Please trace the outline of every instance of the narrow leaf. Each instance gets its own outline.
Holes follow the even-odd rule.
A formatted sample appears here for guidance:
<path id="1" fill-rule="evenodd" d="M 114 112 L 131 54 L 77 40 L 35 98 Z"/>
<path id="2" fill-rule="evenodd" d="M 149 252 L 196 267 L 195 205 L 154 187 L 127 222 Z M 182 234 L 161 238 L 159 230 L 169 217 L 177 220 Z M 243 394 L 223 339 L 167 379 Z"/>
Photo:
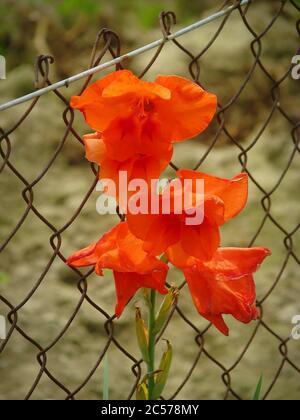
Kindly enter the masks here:
<path id="1" fill-rule="evenodd" d="M 259 401 L 261 397 L 262 386 L 263 380 L 263 376 L 261 376 L 257 385 L 254 395 L 252 399 L 254 401 Z"/>
<path id="2" fill-rule="evenodd" d="M 141 312 L 139 308 L 136 308 L 136 331 L 138 343 L 142 356 L 145 362 L 148 363 L 149 361 L 149 354 L 148 350 L 149 342 L 149 337 L 148 330 L 143 319 L 142 318 Z"/>
<path id="3" fill-rule="evenodd" d="M 154 400 L 157 400 L 161 395 L 162 394 L 168 379 L 170 369 L 172 361 L 173 351 L 171 344 L 167 341 L 167 349 L 163 355 L 161 361 L 159 369 L 159 373 L 156 374 L 155 381 L 154 395 Z"/>
<path id="4" fill-rule="evenodd" d="M 138 385 L 136 393 L 136 399 L 139 400 L 148 400 L 148 391 L 147 384 L 144 382 L 142 382 L 142 383 Z"/>
<path id="5" fill-rule="evenodd" d="M 171 309 L 177 299 L 179 292 L 177 288 L 171 287 L 169 290 L 169 292 L 164 299 L 160 308 L 158 312 L 157 317 L 155 323 L 154 333 L 157 334 L 160 332 L 168 317 Z"/>

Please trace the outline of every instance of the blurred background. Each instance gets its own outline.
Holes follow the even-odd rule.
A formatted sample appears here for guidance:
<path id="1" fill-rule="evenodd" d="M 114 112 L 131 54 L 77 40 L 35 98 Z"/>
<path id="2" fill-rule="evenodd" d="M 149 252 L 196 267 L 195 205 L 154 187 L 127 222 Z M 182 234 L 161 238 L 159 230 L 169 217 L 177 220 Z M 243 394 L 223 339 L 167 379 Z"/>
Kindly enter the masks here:
<path id="1" fill-rule="evenodd" d="M 223 246 L 244 246 L 253 245 L 271 247 L 273 254 L 256 275 L 258 299 L 265 297 L 263 320 L 277 335 L 261 325 L 247 352 L 240 358 L 256 327 L 256 323 L 246 326 L 228 318 L 232 333 L 228 339 L 212 328 L 205 335 L 206 351 L 229 370 L 239 359 L 231 374 L 232 387 L 243 398 L 250 399 L 261 374 L 265 393 L 279 372 L 279 378 L 267 397 L 274 399 L 300 399 L 300 374 L 288 363 L 282 364 L 283 357 L 279 350 L 280 340 L 289 336 L 292 329 L 292 317 L 300 313 L 299 252 L 300 248 L 299 219 L 299 148 L 296 152 L 291 135 L 292 126 L 277 110 L 272 114 L 272 80 L 257 66 L 245 88 L 225 113 L 226 127 L 234 142 L 223 131 L 201 166 L 201 170 L 220 176 L 232 177 L 241 170 L 239 144 L 245 149 L 249 146 L 247 168 L 252 176 L 249 203 L 244 213 L 223 228 Z M 104 27 L 113 29 L 121 37 L 123 53 L 161 37 L 158 16 L 162 10 L 173 10 L 178 16 L 178 29 L 218 10 L 225 3 L 217 0 L 165 0 L 112 0 L 108 1 L 78 0 L 0 0 L 0 54 L 7 59 L 7 80 L 0 80 L 0 103 L 34 90 L 34 60 L 39 54 L 51 54 L 56 58 L 50 72 L 50 80 L 56 81 L 84 70 L 88 67 L 94 41 L 99 30 Z M 80 143 L 70 134 L 61 151 L 45 177 L 34 188 L 34 203 L 40 212 L 58 230 L 69 221 L 92 184 L 94 177 Z M 77 288 L 78 277 L 57 257 L 36 292 L 18 312 L 18 325 L 43 347 L 47 347 L 63 329 L 79 301 L 81 295 Z M 53 232 L 30 211 L 25 222 L 0 255 L 0 294 L 16 306 L 29 294 L 54 253 L 48 240 Z M 226 104 L 237 94 L 254 62 L 250 46 L 254 36 L 245 25 L 238 12 L 234 12 L 215 41 L 200 59 L 201 68 L 200 83 L 218 96 L 220 103 Z M 47 354 L 47 368 L 72 391 L 82 382 L 94 365 L 107 340 L 104 324 L 105 318 L 85 301 L 73 322 L 61 339 Z M 12 150 L 10 160 L 28 182 L 32 182 L 48 163 L 62 139 L 65 127 L 62 116 L 65 106 L 53 93 L 41 98 L 29 117 L 10 137 Z M 23 399 L 40 371 L 36 358 L 38 349 L 15 330 L 0 360 L 0 399 Z M 280 80 L 288 70 L 299 45 L 299 39 L 295 27 L 299 13 L 288 0 L 276 22 L 263 37 L 261 59 L 273 79 Z M 97 239 L 118 221 L 117 216 L 99 216 L 95 209 L 98 193 L 94 192 L 77 218 L 63 234 L 61 252 L 65 256 Z M 175 354 L 169 383 L 165 393 L 168 399 L 183 381 L 200 351 L 194 340 L 196 332 L 176 314 L 163 336 L 172 342 Z M 178 394 L 178 399 L 223 399 L 226 388 L 221 379 L 222 369 L 203 353 L 190 379 Z M 0 176 L 1 199 L 0 222 L 0 239 L 3 244 L 27 208 L 22 196 L 24 185 L 6 165 Z M 131 371 L 132 362 L 112 344 L 108 352 L 111 399 L 125 399 L 135 381 Z M 219 128 L 216 121 L 201 137 L 176 146 L 173 162 L 180 168 L 193 168 L 209 149 Z M 190 58 L 170 42 L 145 77 L 150 80 L 158 74 L 177 74 L 190 78 L 189 69 Z M 113 313 L 115 297 L 112 277 L 107 273 L 103 279 L 92 275 L 88 280 L 88 295 L 109 314 Z M 263 32 L 280 9 L 282 1 L 253 1 L 246 17 L 257 34 Z M 143 301 L 138 295 L 115 325 L 115 338 L 138 359 L 139 357 L 133 329 L 134 303 Z M 288 76 L 280 86 L 282 107 L 292 120 L 299 121 L 299 82 Z M 219 28 L 221 22 L 217 21 L 182 37 L 179 41 L 196 56 L 203 50 Z M 44 374 L 31 397 L 38 399 L 63 398 L 67 395 Z M 102 365 L 76 397 L 84 399 L 102 399 Z M 200 331 L 208 325 L 194 310 L 188 291 L 184 289 L 180 297 L 179 306 Z M 26 109 L 26 104 L 0 113 L 0 125 L 5 131 L 12 127 Z M 258 236 L 255 236 L 265 217 L 261 201 L 265 192 L 273 192 L 271 213 L 278 226 L 267 217 Z M 139 74 L 154 55 L 151 51 L 124 64 Z M 289 358 L 297 367 L 300 363 L 300 342 L 292 341 L 288 344 Z M 81 136 L 89 131 L 78 112 L 73 125 Z M 288 257 L 285 245 L 286 232 L 292 233 L 294 256 Z M 81 90 L 81 82 L 61 90 L 67 98 Z M 170 282 L 180 284 L 182 275 L 171 269 Z M 0 299 L 0 314 L 6 315 L 10 310 Z"/>

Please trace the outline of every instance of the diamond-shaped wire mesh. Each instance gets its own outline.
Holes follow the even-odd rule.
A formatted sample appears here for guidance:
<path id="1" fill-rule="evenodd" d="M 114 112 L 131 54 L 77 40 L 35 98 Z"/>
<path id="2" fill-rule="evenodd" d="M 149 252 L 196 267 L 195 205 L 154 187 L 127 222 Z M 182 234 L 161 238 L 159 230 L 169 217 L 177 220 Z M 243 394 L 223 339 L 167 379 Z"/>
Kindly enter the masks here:
<path id="1" fill-rule="evenodd" d="M 288 397 L 282 390 L 289 387 L 293 397 L 300 394 L 300 369 L 295 342 L 290 341 L 291 321 L 286 318 L 294 312 L 281 314 L 280 302 L 295 298 L 300 291 L 295 273 L 299 268 L 299 203 L 296 196 L 299 189 L 299 136 L 300 121 L 293 111 L 294 107 L 287 99 L 289 90 L 299 88 L 291 77 L 293 49 L 299 42 L 299 23 L 296 11 L 290 1 L 272 1 L 269 22 L 261 22 L 259 33 L 253 23 L 258 0 L 243 8 L 235 1 L 235 9 L 225 17 L 200 51 L 195 38 L 192 50 L 176 40 L 159 48 L 140 75 L 144 77 L 171 48 L 180 49 L 183 63 L 188 59 L 188 71 L 191 79 L 219 95 L 219 108 L 214 124 L 192 149 L 188 143 L 172 164 L 172 170 L 181 165 L 181 157 L 186 154 L 193 169 L 212 169 L 217 176 L 223 170 L 219 152 L 225 148 L 228 173 L 239 170 L 248 171 L 251 184 L 250 207 L 236 229 L 233 222 L 227 238 L 232 245 L 269 246 L 275 250 L 264 279 L 258 275 L 259 283 L 265 281 L 258 294 L 261 318 L 255 325 L 239 327 L 232 341 L 218 334 L 192 311 L 185 284 L 179 279 L 182 294 L 159 339 L 170 338 L 178 352 L 171 371 L 171 384 L 164 394 L 165 399 L 209 398 L 248 399 L 260 375 L 252 376 L 253 366 L 257 365 L 265 380 L 263 398 Z M 44 130 L 51 130 L 54 116 L 50 112 L 46 128 L 36 121 L 35 108 L 43 106 L 47 121 L 47 96 L 34 100 L 10 129 L 1 128 L 1 172 L 11 184 L 4 191 L 14 190 L 15 205 L 20 208 L 20 217 L 11 231 L 2 237 L 0 249 L 5 267 L 11 266 L 14 274 L 13 285 L 1 284 L 1 314 L 6 315 L 9 326 L 6 339 L 1 342 L 0 369 L 14 379 L 14 392 L 6 392 L 3 380 L 1 397 L 75 399 L 101 397 L 101 379 L 104 356 L 108 352 L 111 375 L 112 398 L 133 398 L 137 383 L 143 374 L 143 362 L 139 358 L 132 330 L 133 316 L 130 312 L 118 322 L 111 314 L 113 294 L 105 291 L 107 280 L 95 278 L 91 271 L 83 272 L 66 267 L 65 242 L 68 253 L 92 241 L 85 230 L 78 241 L 76 237 L 85 218 L 91 217 L 95 202 L 93 194 L 97 181 L 97 168 L 91 167 L 91 178 L 77 179 L 82 172 L 70 171 L 74 178 L 73 189 L 87 190 L 79 202 L 75 199 L 65 204 L 63 188 L 60 199 L 53 202 L 47 194 L 47 182 L 55 182 L 57 190 L 63 187 L 65 173 L 55 170 L 56 163 L 72 147 L 82 147 L 82 127 L 76 125 L 79 116 L 69 107 L 69 98 L 60 91 L 53 91 L 63 108 L 61 134 L 51 155 L 46 160 L 42 150 Z M 213 88 L 213 70 L 219 57 L 205 59 L 231 22 L 234 14 L 249 37 L 248 61 L 249 66 L 239 69 L 241 62 L 235 62 L 238 75 L 224 74 L 225 94 L 222 86 Z M 264 49 L 264 41 L 270 31 L 276 31 L 287 10 L 294 17 L 295 39 L 282 41 L 290 44 L 290 61 L 278 54 L 278 69 L 269 68 L 268 56 Z M 15 162 L 15 134 L 19 132 L 18 141 L 30 144 L 30 139 L 22 138 L 22 127 L 29 123 L 32 131 L 39 130 L 41 146 L 32 145 L 39 174 L 29 175 Z M 113 31 L 103 30 L 98 35 L 92 54 L 91 67 L 98 65 L 109 54 L 113 57 L 120 55 L 121 41 Z M 39 87 L 51 84 L 49 77 L 52 60 L 51 56 L 40 56 L 36 65 Z M 176 19 L 172 12 L 161 14 L 160 24 L 164 36 L 171 34 Z M 44 247 L 41 256 L 39 245 L 30 246 L 36 228 L 42 230 L 51 247 Z M 22 254 L 14 255 L 14 245 L 22 228 L 27 231 Z M 68 284 L 69 302 L 61 296 L 56 277 L 60 273 Z M 229 94 L 232 77 L 241 77 L 239 89 Z M 264 154 L 281 164 L 265 166 Z M 26 280 L 26 293 L 18 293 L 18 282 Z M 24 272 L 17 269 L 19 259 L 28 263 Z M 247 116 L 237 112 L 247 99 Z M 293 185 L 295 198 L 286 193 L 287 183 Z M 94 231 L 100 230 L 102 219 L 95 219 Z M 92 348 L 84 355 L 87 340 L 93 340 Z M 257 170 L 252 167 L 252 159 L 261 160 Z M 248 224 L 243 234 L 239 237 L 239 225 Z M 35 299 L 38 293 L 43 300 L 42 307 Z M 172 74 L 172 59 L 165 71 Z M 90 77 L 77 92 L 81 92 L 90 82 Z M 58 212 L 60 224 L 51 222 Z M 26 382 L 27 392 L 23 395 L 22 380 Z M 34 265 L 31 273 L 30 260 L 39 259 Z M 116 68 L 128 67 L 131 63 L 124 62 Z M 5 218 L 6 208 L 2 206 L 1 217 Z M 50 311 L 54 300 L 61 302 Z M 227 7 L 231 2 L 225 1 L 220 7 Z M 16 153 L 25 152 L 24 144 Z M 48 200 L 46 212 L 42 200 Z M 286 320 L 282 323 L 276 322 L 281 316 Z M 44 306 L 49 318 L 43 317 Z M 207 76 L 207 68 L 212 71 L 211 77 Z M 276 390 L 281 380 L 281 390 Z M 268 171 L 275 171 L 271 178 Z M 289 178 L 293 166 L 293 176 Z"/>

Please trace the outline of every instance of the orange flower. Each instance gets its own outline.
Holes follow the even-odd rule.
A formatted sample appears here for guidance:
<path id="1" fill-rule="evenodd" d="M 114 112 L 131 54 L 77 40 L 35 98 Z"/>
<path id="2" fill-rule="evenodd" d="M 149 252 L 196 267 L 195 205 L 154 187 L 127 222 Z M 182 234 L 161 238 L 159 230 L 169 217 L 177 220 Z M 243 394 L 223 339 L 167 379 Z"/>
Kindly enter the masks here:
<path id="1" fill-rule="evenodd" d="M 229 330 L 223 319 L 223 314 L 230 314 L 237 320 L 246 324 L 258 318 L 259 313 L 255 303 L 256 297 L 255 282 L 254 284 L 253 274 L 266 257 L 270 255 L 270 250 L 263 248 L 237 249 L 231 248 L 220 248 L 216 253 L 212 260 L 207 263 L 201 263 L 199 260 L 196 265 L 186 269 L 184 271 L 194 302 L 200 314 L 214 324 L 223 334 L 228 335 Z"/>
<path id="2" fill-rule="evenodd" d="M 183 270 L 195 305 L 200 314 L 215 325 L 215 327 L 225 335 L 229 335 L 229 330 L 223 319 L 223 314 L 230 314 L 236 319 L 246 324 L 258 318 L 258 310 L 255 304 L 256 296 L 255 285 L 253 275 L 265 258 L 271 254 L 270 250 L 263 248 L 219 248 L 215 254 L 211 261 L 204 262 L 196 259 L 190 258 L 188 267 Z M 179 260 L 170 253 L 169 256 L 171 262 L 177 266 Z"/>
<path id="3" fill-rule="evenodd" d="M 159 255 L 167 251 L 172 252 L 172 247 L 176 245 L 176 250 L 181 250 L 180 255 L 185 257 L 192 256 L 204 260 L 210 260 L 220 245 L 220 238 L 219 227 L 227 221 L 237 215 L 244 207 L 246 203 L 248 195 L 248 174 L 242 173 L 230 180 L 214 177 L 203 173 L 186 170 L 179 170 L 177 174 L 183 186 L 185 180 L 195 180 L 199 179 L 204 181 L 204 195 L 197 195 L 194 181 L 192 184 L 192 194 L 193 204 L 189 210 L 197 210 L 201 205 L 203 216 L 203 223 L 195 225 L 186 225 L 186 212 L 177 215 L 175 209 L 171 207 L 170 214 L 164 214 L 161 203 L 170 196 L 170 186 L 159 196 L 160 204 L 159 214 L 131 214 L 129 209 L 127 217 L 129 227 L 132 233 L 145 242 L 144 249 L 153 255 Z M 177 195 L 173 194 L 173 199 Z M 181 193 L 184 194 L 184 188 Z"/>
<path id="4" fill-rule="evenodd" d="M 105 178 L 114 181 L 118 190 L 119 188 L 119 174 L 121 170 L 127 173 L 128 184 L 132 179 L 143 179 L 150 185 L 152 179 L 158 179 L 169 163 L 172 157 L 173 151 L 173 146 L 169 143 L 162 142 L 156 147 L 149 147 L 147 143 L 141 144 L 134 144 L 133 139 L 126 137 L 126 130 L 122 142 L 115 142 L 115 133 L 120 132 L 128 126 L 134 125 L 134 120 L 126 120 L 120 119 L 111 124 L 110 128 L 104 131 L 102 135 L 99 133 L 88 134 L 83 137 L 86 151 L 86 158 L 90 161 L 96 163 L 100 166 L 99 178 L 103 179 Z M 119 190 L 117 192 L 117 198 L 119 195 Z"/>
<path id="5" fill-rule="evenodd" d="M 141 81 L 129 71 L 123 70 L 113 73 L 90 85 L 81 96 L 74 96 L 71 100 L 71 106 L 82 111 L 88 124 L 96 131 L 101 133 L 108 129 L 111 123 L 120 118 L 133 117 L 139 121 L 140 127 L 140 142 L 146 142 L 151 135 L 151 131 L 155 132 L 157 142 L 164 141 L 173 142 L 182 141 L 200 134 L 210 123 L 216 111 L 217 103 L 216 96 L 205 91 L 196 84 L 186 79 L 176 76 L 158 76 L 154 82 Z M 121 141 L 123 129 L 118 134 Z M 128 136 L 132 134 L 129 130 Z"/>
<path id="6" fill-rule="evenodd" d="M 155 289 L 162 294 L 167 294 L 165 283 L 168 270 L 168 266 L 159 260 L 143 251 L 143 243 L 130 233 L 126 222 L 122 222 L 107 233 L 97 242 L 77 252 L 68 258 L 67 264 L 73 267 L 78 267 L 95 266 L 96 275 L 103 276 L 103 268 L 112 269 L 114 273 L 115 284 L 117 297 L 117 303 L 115 312 L 119 318 L 125 307 L 129 301 L 140 288 L 148 288 Z"/>

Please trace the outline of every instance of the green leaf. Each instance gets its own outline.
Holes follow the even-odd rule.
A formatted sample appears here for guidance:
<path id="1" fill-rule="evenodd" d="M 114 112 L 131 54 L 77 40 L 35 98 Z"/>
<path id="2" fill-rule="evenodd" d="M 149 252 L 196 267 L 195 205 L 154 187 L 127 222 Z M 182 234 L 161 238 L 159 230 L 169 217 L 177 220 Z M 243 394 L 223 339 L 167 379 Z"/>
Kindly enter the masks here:
<path id="1" fill-rule="evenodd" d="M 170 311 L 178 297 L 179 292 L 177 288 L 171 287 L 169 290 L 168 294 L 166 295 L 158 312 L 155 323 L 154 333 L 157 334 L 160 332 L 167 319 L 169 315 Z"/>
<path id="2" fill-rule="evenodd" d="M 149 363 L 149 354 L 148 350 L 149 342 L 149 335 L 148 330 L 143 319 L 142 318 L 141 312 L 139 308 L 136 308 L 136 331 L 138 343 L 141 353 L 143 358 L 146 363 Z"/>
<path id="3" fill-rule="evenodd" d="M 252 399 L 254 401 L 259 401 L 261 398 L 262 385 L 263 381 L 263 376 L 261 376 L 257 385 L 254 395 Z"/>
<path id="4" fill-rule="evenodd" d="M 109 400 L 109 367 L 108 352 L 106 352 L 106 353 L 103 360 L 103 400 Z"/>
<path id="5" fill-rule="evenodd" d="M 163 355 L 162 358 L 159 369 L 159 373 L 156 374 L 155 379 L 155 386 L 153 396 L 154 400 L 158 400 L 161 395 L 164 389 L 167 382 L 172 361 L 173 351 L 171 344 L 167 341 L 167 349 Z"/>
<path id="6" fill-rule="evenodd" d="M 136 399 L 139 400 L 148 400 L 148 390 L 147 385 L 145 381 L 142 382 L 142 383 L 138 385 L 136 393 Z"/>

